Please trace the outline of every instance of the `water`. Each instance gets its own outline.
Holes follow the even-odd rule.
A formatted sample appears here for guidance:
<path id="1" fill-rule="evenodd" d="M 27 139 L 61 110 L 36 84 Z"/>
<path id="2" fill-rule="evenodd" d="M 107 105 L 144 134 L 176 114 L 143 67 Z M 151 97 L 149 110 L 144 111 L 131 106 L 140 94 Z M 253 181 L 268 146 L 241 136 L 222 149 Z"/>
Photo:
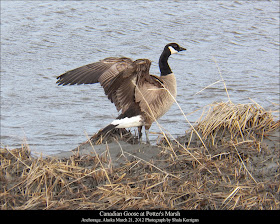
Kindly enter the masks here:
<path id="1" fill-rule="evenodd" d="M 56 86 L 56 77 L 68 70 L 111 56 L 126 56 L 134 59 L 147 58 L 153 61 L 150 73 L 158 75 L 157 61 L 164 46 L 170 42 L 177 42 L 188 50 L 173 56 L 169 60 L 170 65 L 177 78 L 178 84 L 178 102 L 191 122 L 195 122 L 203 110 L 191 113 L 215 101 L 228 101 L 222 81 L 204 90 L 201 90 L 221 79 L 218 70 L 218 66 L 227 85 L 231 100 L 235 103 L 249 103 L 251 99 L 268 109 L 278 110 L 279 104 L 279 1 L 259 1 L 255 2 L 235 1 L 151 1 L 147 2 L 141 1 L 53 1 L 47 2 L 1 1 L 1 146 L 18 147 L 26 140 L 32 150 L 48 154 L 60 151 L 73 149 L 80 143 L 86 140 L 86 134 L 91 135 L 112 121 L 117 115 L 117 111 L 104 94 L 99 84 L 79 86 Z M 177 106 L 173 106 L 158 122 L 173 135 L 182 135 L 189 127 Z M 150 130 L 157 133 L 159 129 L 155 123 Z M 152 135 L 155 141 L 158 135 Z"/>

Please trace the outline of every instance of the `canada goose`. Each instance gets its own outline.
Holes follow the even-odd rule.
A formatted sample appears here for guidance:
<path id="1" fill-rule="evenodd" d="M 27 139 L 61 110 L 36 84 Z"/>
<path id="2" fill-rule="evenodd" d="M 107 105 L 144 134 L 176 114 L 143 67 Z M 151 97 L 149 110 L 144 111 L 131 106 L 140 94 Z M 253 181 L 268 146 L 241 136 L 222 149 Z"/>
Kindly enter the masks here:
<path id="1" fill-rule="evenodd" d="M 170 55 L 186 49 L 175 43 L 170 43 L 165 46 L 159 59 L 160 77 L 149 74 L 151 61 L 147 59 L 140 59 L 133 61 L 129 58 L 123 57 L 119 58 L 115 57 L 110 57 L 69 71 L 57 77 L 57 85 L 91 84 L 99 82 L 104 89 L 105 93 L 111 101 L 121 113 L 112 123 L 103 129 L 103 134 L 115 128 L 121 128 L 138 127 L 139 140 L 141 141 L 142 133 L 142 126 L 145 126 L 146 141 L 149 145 L 149 130 L 153 122 L 167 112 L 173 103 L 177 93 L 176 79 L 167 62 Z"/>

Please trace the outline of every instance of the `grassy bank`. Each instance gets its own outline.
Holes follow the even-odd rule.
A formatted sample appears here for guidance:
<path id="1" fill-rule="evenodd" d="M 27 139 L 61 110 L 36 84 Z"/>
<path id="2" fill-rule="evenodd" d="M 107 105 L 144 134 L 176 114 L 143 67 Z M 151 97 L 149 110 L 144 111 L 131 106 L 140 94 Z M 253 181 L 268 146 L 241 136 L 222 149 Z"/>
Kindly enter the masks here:
<path id="1" fill-rule="evenodd" d="M 70 156 L 63 158 L 51 157 L 47 158 L 37 157 L 32 157 L 27 145 L 23 145 L 21 149 L 12 149 L 2 148 L 0 152 L 1 165 L 0 176 L 0 203 L 1 209 L 280 209 L 280 171 L 279 122 L 274 121 L 271 112 L 265 110 L 256 104 L 242 104 L 236 105 L 229 102 L 213 104 L 202 115 L 200 121 L 182 136 L 176 139 L 171 136 L 165 136 L 156 150 L 150 151 L 149 145 L 137 144 L 131 145 L 137 152 L 137 147 L 146 147 L 145 157 L 127 150 L 131 147 L 122 148 L 120 141 L 131 141 L 134 137 L 129 133 L 116 134 L 109 139 L 102 139 L 96 135 L 87 143 L 91 153 L 83 154 L 78 149 Z M 120 154 L 113 155 L 105 141 L 110 141 L 120 149 Z M 98 153 L 93 143 L 103 144 L 104 152 Z M 122 157 L 121 163 L 115 164 Z"/>

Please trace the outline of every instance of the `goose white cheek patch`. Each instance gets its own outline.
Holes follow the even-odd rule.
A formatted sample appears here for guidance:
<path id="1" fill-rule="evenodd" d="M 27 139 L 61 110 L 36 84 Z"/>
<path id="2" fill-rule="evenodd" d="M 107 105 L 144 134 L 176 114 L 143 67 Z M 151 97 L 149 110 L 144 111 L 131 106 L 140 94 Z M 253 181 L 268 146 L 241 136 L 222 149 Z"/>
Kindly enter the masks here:
<path id="1" fill-rule="evenodd" d="M 168 47 L 172 55 L 173 54 L 178 53 L 177 49 L 176 51 L 172 46 L 170 46 Z"/>

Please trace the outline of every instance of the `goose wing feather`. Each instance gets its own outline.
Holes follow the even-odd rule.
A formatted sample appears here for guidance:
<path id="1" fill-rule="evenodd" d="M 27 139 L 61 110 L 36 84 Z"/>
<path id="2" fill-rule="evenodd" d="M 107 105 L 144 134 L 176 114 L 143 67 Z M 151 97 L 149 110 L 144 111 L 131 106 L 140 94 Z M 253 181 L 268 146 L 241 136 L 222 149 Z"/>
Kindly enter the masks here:
<path id="1" fill-rule="evenodd" d="M 136 113 L 140 110 L 148 114 L 151 108 L 152 111 L 160 111 L 163 104 L 162 99 L 162 95 L 166 92 L 163 88 L 163 83 L 160 78 L 149 74 L 149 72 L 151 61 L 147 59 L 139 59 L 133 62 L 130 58 L 117 58 L 109 57 L 97 62 L 80 67 L 69 71 L 57 77 L 58 81 L 56 82 L 60 85 L 88 84 L 100 82 L 100 83 L 109 99 L 114 103 L 118 111 L 122 110 L 122 114 L 132 113 Z M 153 115 L 157 118 L 157 114 Z M 137 114 L 132 114 L 132 116 Z"/>
<path id="2" fill-rule="evenodd" d="M 101 83 L 109 80 L 116 76 L 121 72 L 127 68 L 133 61 L 131 59 L 123 57 L 121 58 L 114 57 L 110 57 L 99 61 L 99 62 L 92 63 L 69 71 L 57 77 L 57 81 L 58 85 L 92 84 L 95 83 L 99 82 Z"/>
<path id="3" fill-rule="evenodd" d="M 148 59 L 138 59 L 128 66 L 128 68 L 124 70 L 107 83 L 102 83 L 105 93 L 108 97 L 115 105 L 118 111 L 121 110 L 124 115 L 127 111 L 131 111 L 135 112 L 138 110 L 132 110 L 129 108 L 139 108 L 139 104 L 135 102 L 135 89 L 139 82 L 145 78 L 145 76 L 149 75 L 149 71 L 151 63 Z M 135 115 L 137 114 L 132 114 Z"/>

